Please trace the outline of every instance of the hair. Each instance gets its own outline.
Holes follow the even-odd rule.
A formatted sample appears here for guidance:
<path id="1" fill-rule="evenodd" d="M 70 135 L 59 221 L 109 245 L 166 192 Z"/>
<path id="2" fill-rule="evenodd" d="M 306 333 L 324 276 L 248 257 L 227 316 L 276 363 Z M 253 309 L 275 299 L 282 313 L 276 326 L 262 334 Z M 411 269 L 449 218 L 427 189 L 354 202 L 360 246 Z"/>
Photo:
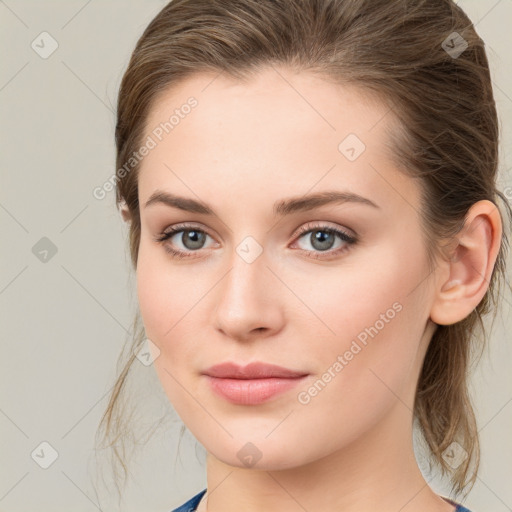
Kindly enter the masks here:
<path id="1" fill-rule="evenodd" d="M 421 191 L 421 223 L 431 270 L 435 265 L 435 256 L 442 256 L 443 241 L 452 240 L 464 225 L 468 209 L 480 199 L 492 201 L 504 219 L 497 202 L 501 198 L 511 221 L 512 209 L 497 186 L 499 127 L 485 46 L 467 15 L 451 0 L 175 0 L 166 5 L 148 25 L 136 45 L 121 82 L 117 104 L 116 145 L 116 203 L 128 209 L 130 215 L 129 242 L 132 264 L 136 270 L 141 228 L 138 195 L 139 162 L 127 173 L 122 168 L 143 143 L 148 115 L 160 94 L 195 74 L 211 72 L 247 81 L 265 66 L 283 65 L 299 72 L 313 73 L 337 84 L 351 85 L 374 96 L 389 108 L 397 126 L 388 133 L 393 156 L 400 171 L 418 180 Z M 426 445 L 430 461 L 440 468 L 442 475 L 449 475 L 452 491 L 458 494 L 475 483 L 480 457 L 477 425 L 468 390 L 468 376 L 474 354 L 481 355 L 487 339 L 482 317 L 497 306 L 505 270 L 508 237 L 505 231 L 485 296 L 469 316 L 452 325 L 438 325 L 430 342 L 418 380 L 413 417 Z M 124 396 L 137 349 L 145 338 L 138 319 L 127 357 L 118 361 L 118 376 L 97 432 L 114 452 L 114 461 L 121 464 L 126 474 L 124 441 L 131 427 L 124 415 Z M 468 455 L 457 468 L 452 468 L 442 455 L 456 441 Z M 467 43 L 467 48 L 458 56 L 445 51 L 444 41 L 454 37 L 456 31 Z"/>

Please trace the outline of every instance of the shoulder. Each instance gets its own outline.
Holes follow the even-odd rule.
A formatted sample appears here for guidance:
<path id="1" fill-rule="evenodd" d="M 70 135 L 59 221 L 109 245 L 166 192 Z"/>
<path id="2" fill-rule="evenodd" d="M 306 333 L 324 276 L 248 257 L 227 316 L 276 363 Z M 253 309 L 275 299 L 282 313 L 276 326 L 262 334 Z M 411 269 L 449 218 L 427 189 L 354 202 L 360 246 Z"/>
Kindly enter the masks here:
<path id="1" fill-rule="evenodd" d="M 205 489 L 199 493 L 192 498 L 188 501 L 179 507 L 169 512 L 194 512 L 204 494 L 206 493 L 206 489 Z M 462 512 L 465 512 L 465 509 L 463 509 Z"/>

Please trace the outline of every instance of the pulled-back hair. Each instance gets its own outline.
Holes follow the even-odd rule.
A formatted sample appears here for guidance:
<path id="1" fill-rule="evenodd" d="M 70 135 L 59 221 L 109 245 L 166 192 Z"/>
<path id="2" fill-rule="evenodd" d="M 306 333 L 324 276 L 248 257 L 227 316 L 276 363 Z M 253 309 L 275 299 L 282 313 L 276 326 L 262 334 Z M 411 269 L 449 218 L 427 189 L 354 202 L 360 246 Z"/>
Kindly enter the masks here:
<path id="1" fill-rule="evenodd" d="M 117 150 L 117 204 L 125 204 L 131 216 L 129 239 L 132 263 L 136 270 L 141 229 L 138 196 L 138 163 L 127 173 L 125 164 L 143 142 L 148 114 L 160 94 L 195 74 L 203 72 L 221 73 L 240 80 L 249 80 L 264 66 L 285 65 L 299 72 L 313 73 L 334 83 L 353 85 L 373 95 L 389 107 L 398 128 L 388 135 L 398 170 L 418 179 L 422 190 L 421 219 L 431 268 L 440 252 L 442 241 L 451 239 L 462 228 L 469 208 L 478 200 L 503 201 L 510 220 L 512 213 L 505 196 L 497 188 L 499 127 L 485 47 L 466 14 L 451 0 L 174 0 L 163 8 L 146 29 L 138 41 L 122 80 L 118 98 L 115 138 Z M 453 489 L 458 493 L 475 482 L 480 457 L 476 421 L 468 391 L 468 374 L 473 356 L 481 353 L 487 338 L 482 317 L 498 304 L 501 279 L 505 277 L 505 257 L 509 238 L 504 234 L 487 292 L 476 309 L 463 320 L 452 325 L 438 325 L 431 340 L 419 378 L 414 407 L 414 417 L 432 457 L 444 474 L 449 474 Z M 134 351 L 144 338 L 140 329 L 132 339 L 99 429 L 125 470 L 123 437 L 130 427 L 123 418 L 123 396 L 135 357 Z M 456 470 L 446 462 L 443 453 L 455 441 L 469 454 Z M 449 50 L 466 46 L 462 53 Z"/>

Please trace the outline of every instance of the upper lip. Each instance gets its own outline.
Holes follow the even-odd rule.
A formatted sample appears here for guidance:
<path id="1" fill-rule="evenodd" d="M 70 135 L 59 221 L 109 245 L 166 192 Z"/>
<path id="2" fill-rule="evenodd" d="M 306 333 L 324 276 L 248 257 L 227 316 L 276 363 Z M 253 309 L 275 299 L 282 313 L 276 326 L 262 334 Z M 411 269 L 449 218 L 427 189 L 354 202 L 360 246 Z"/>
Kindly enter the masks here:
<path id="1" fill-rule="evenodd" d="M 220 378 L 251 379 L 276 377 L 283 378 L 295 378 L 307 375 L 307 372 L 296 371 L 275 365 L 261 362 L 254 362 L 245 366 L 241 366 L 231 362 L 226 362 L 210 367 L 202 373 L 214 377 Z"/>

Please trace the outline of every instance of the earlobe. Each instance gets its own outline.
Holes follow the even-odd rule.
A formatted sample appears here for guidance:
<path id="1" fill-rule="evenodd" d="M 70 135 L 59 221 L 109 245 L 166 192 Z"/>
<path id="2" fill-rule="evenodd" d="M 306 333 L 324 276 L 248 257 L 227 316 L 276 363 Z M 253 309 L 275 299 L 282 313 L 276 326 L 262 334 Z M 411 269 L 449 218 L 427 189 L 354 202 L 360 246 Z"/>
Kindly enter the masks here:
<path id="1" fill-rule="evenodd" d="M 439 283 L 430 316 L 432 321 L 440 325 L 449 325 L 460 321 L 467 317 L 478 305 L 486 293 L 499 250 L 502 236 L 502 228 L 501 217 L 495 204 L 487 200 L 483 200 L 474 204 L 467 213 L 464 226 L 457 236 L 457 244 L 453 250 L 448 264 L 449 268 L 449 274 L 448 278 Z"/>
<path id="2" fill-rule="evenodd" d="M 125 201 L 122 201 L 119 205 L 119 207 L 122 217 L 125 222 L 130 223 L 131 221 L 131 215 L 128 207 Z"/>

